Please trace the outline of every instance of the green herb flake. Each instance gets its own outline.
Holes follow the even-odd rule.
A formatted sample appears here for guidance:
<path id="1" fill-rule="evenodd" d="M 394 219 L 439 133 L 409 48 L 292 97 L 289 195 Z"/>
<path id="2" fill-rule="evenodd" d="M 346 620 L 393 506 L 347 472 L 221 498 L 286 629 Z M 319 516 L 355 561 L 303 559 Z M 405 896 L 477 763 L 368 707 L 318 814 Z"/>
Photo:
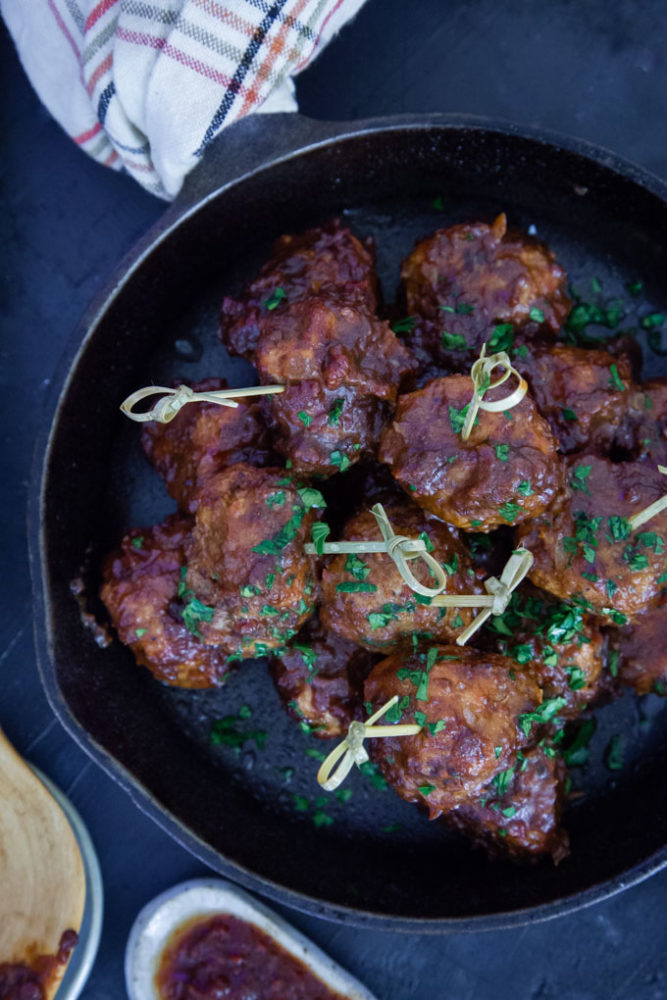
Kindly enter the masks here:
<path id="1" fill-rule="evenodd" d="M 505 818 L 512 818 L 516 813 L 516 806 L 511 805 L 506 807 L 501 810 L 502 814 Z"/>
<path id="2" fill-rule="evenodd" d="M 522 480 L 519 484 L 517 488 L 517 492 L 521 495 L 525 497 L 529 497 L 534 495 L 531 484 L 529 480 Z"/>
<path id="3" fill-rule="evenodd" d="M 610 366 L 610 374 L 609 385 L 619 391 L 624 391 L 626 387 L 619 375 L 616 364 L 612 363 Z"/>
<path id="4" fill-rule="evenodd" d="M 254 741 L 260 750 L 264 748 L 268 733 L 263 730 L 241 730 L 238 725 L 239 718 L 246 719 L 239 711 L 239 716 L 229 715 L 225 716 L 213 722 L 211 726 L 210 741 L 212 745 L 223 745 L 228 746 L 236 750 L 240 750 L 246 742 Z"/>
<path id="5" fill-rule="evenodd" d="M 196 598 L 192 596 L 186 605 L 182 608 L 181 613 L 182 619 L 187 629 L 197 638 L 201 638 L 199 627 L 199 622 L 210 622 L 213 618 L 214 612 L 214 608 L 205 605 Z"/>
<path id="6" fill-rule="evenodd" d="M 423 711 L 416 710 L 413 714 L 415 723 L 423 727 L 426 723 L 426 715 Z"/>
<path id="7" fill-rule="evenodd" d="M 374 763 L 370 761 L 367 761 L 360 765 L 359 769 L 364 776 L 368 778 L 374 787 L 381 790 L 386 790 L 388 786 L 386 781 Z"/>
<path id="8" fill-rule="evenodd" d="M 148 629 L 146 628 L 137 628 L 135 632 L 136 638 L 140 638 L 147 633 Z"/>
<path id="9" fill-rule="evenodd" d="M 529 737 L 534 724 L 541 725 L 551 721 L 567 703 L 565 698 L 558 696 L 544 701 L 537 709 L 532 712 L 524 713 L 519 716 L 519 725 L 525 737 Z"/>
<path id="10" fill-rule="evenodd" d="M 328 418 L 328 426 L 339 426 L 341 415 L 345 401 L 344 398 L 336 398 L 333 405 L 329 411 Z"/>
<path id="11" fill-rule="evenodd" d="M 445 570 L 448 575 L 453 576 L 457 572 L 458 568 L 458 554 L 455 552 L 450 562 L 446 562 L 442 564 Z"/>
<path id="12" fill-rule="evenodd" d="M 462 335 L 445 331 L 443 331 L 441 335 L 441 340 L 442 346 L 445 350 L 460 351 L 466 351 L 468 347 L 466 340 Z"/>
<path id="13" fill-rule="evenodd" d="M 336 450 L 330 453 L 330 460 L 333 465 L 338 467 L 341 472 L 345 472 L 349 467 L 351 463 L 347 455 L 338 450 Z"/>
<path id="14" fill-rule="evenodd" d="M 136 536 L 131 539 L 131 544 L 135 549 L 140 550 L 142 549 L 144 540 L 143 536 Z"/>
<path id="15" fill-rule="evenodd" d="M 437 786 L 430 784 L 419 785 L 418 788 L 419 792 L 424 796 L 427 797 L 434 791 L 435 791 Z"/>
<path id="16" fill-rule="evenodd" d="M 617 771 L 623 769 L 623 750 L 620 735 L 614 735 L 609 742 L 605 751 L 605 761 L 606 765 L 610 770 Z"/>
<path id="17" fill-rule="evenodd" d="M 607 663 L 609 671 L 612 677 L 616 678 L 618 674 L 620 654 L 618 649 L 612 649 L 609 653 Z"/>
<path id="18" fill-rule="evenodd" d="M 365 580 L 371 572 L 370 568 L 364 560 L 360 558 L 356 553 L 350 553 L 347 558 L 344 567 L 345 571 L 353 576 L 358 580 Z"/>
<path id="19" fill-rule="evenodd" d="M 640 296 L 643 290 L 643 281 L 637 281 L 635 282 L 631 282 L 626 284 L 627 291 L 631 296 L 636 298 Z"/>
<path id="20" fill-rule="evenodd" d="M 327 504 L 321 492 L 313 487 L 301 487 L 296 490 L 306 510 L 313 508 L 322 509 L 326 508 Z"/>
<path id="21" fill-rule="evenodd" d="M 336 591 L 342 593 L 362 593 L 360 592 L 372 593 L 377 591 L 377 586 L 374 584 L 359 580 L 353 581 L 343 581 L 337 584 L 336 585 Z"/>
<path id="22" fill-rule="evenodd" d="M 508 323 L 495 325 L 488 343 L 489 353 L 507 352 L 512 346 L 514 341 L 514 328 L 512 324 Z"/>
<path id="23" fill-rule="evenodd" d="M 613 541 L 619 541 L 627 539 L 631 533 L 631 526 L 629 520 L 623 516 L 613 515 L 609 517 L 607 522 L 610 530 Z"/>
<path id="24" fill-rule="evenodd" d="M 285 504 L 286 498 L 286 493 L 282 489 L 266 497 L 266 504 L 271 508 L 281 507 Z"/>
<path id="25" fill-rule="evenodd" d="M 509 445 L 505 444 L 495 445 L 495 454 L 497 459 L 503 462 L 507 462 L 509 458 Z"/>
<path id="26" fill-rule="evenodd" d="M 269 311 L 275 310 L 279 304 L 287 299 L 287 295 L 285 291 L 281 286 L 276 286 L 269 298 L 264 303 L 265 308 Z"/>
<path id="27" fill-rule="evenodd" d="M 444 211 L 444 202 L 443 197 L 439 195 L 433 199 L 432 203 L 432 207 L 437 211 Z"/>
<path id="28" fill-rule="evenodd" d="M 312 416 L 305 411 L 301 410 L 297 414 L 298 419 L 304 424 L 305 428 L 309 428 L 312 422 Z"/>
<path id="29" fill-rule="evenodd" d="M 426 531 L 421 531 L 417 537 L 424 542 L 427 553 L 434 551 L 434 546 L 430 540 L 429 536 L 427 535 Z"/>
<path id="30" fill-rule="evenodd" d="M 492 782 L 496 788 L 499 796 L 501 797 L 508 791 L 514 775 L 514 767 L 510 767 L 496 774 L 492 780 Z"/>
<path id="31" fill-rule="evenodd" d="M 644 330 L 653 330 L 662 326 L 665 322 L 665 315 L 659 312 L 655 312 L 644 316 L 641 320 L 641 325 Z"/>
<path id="32" fill-rule="evenodd" d="M 448 406 L 450 422 L 452 430 L 455 434 L 460 434 L 463 428 L 469 407 L 468 403 L 459 410 L 451 405 Z"/>
<path id="33" fill-rule="evenodd" d="M 507 501 L 499 507 L 499 512 L 502 518 L 510 524 L 513 524 L 517 516 L 521 511 L 521 506 L 513 501 Z"/>
<path id="34" fill-rule="evenodd" d="M 494 754 L 496 759 L 500 759 L 499 758 L 502 752 L 502 746 L 495 746 L 494 749 Z"/>
<path id="35" fill-rule="evenodd" d="M 592 465 L 578 465 L 573 470 L 573 474 L 570 483 L 570 485 L 574 491 L 581 491 L 590 494 L 586 481 L 592 470 Z"/>
<path id="36" fill-rule="evenodd" d="M 576 414 L 572 409 L 568 408 L 562 408 L 561 413 L 562 417 L 565 421 L 578 422 L 578 418 Z"/>
<path id="37" fill-rule="evenodd" d="M 537 323 L 543 323 L 545 320 L 545 315 L 542 309 L 536 307 L 532 307 L 529 312 L 529 316 L 531 320 Z"/>
<path id="38" fill-rule="evenodd" d="M 440 719 L 435 722 L 427 723 L 426 727 L 430 735 L 433 736 L 446 729 L 446 720 Z"/>
<path id="39" fill-rule="evenodd" d="M 326 524 L 322 522 L 315 522 L 311 528 L 311 536 L 316 552 L 320 556 L 324 554 L 324 546 L 326 538 L 330 535 L 330 527 Z"/>
<path id="40" fill-rule="evenodd" d="M 391 324 L 392 331 L 398 334 L 411 332 L 415 327 L 417 320 L 415 316 L 408 316 Z"/>

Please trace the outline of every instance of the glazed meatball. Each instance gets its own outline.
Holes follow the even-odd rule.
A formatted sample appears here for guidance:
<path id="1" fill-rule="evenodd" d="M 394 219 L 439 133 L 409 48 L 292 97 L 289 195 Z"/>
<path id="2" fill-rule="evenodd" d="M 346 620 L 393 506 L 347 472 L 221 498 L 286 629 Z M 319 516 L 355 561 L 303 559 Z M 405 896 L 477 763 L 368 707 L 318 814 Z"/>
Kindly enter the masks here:
<path id="1" fill-rule="evenodd" d="M 374 712 L 395 694 L 399 696 L 398 708 L 401 722 L 423 721 L 422 731 L 416 735 L 368 741 L 368 749 L 386 779 L 404 800 L 425 804 L 432 819 L 469 800 L 498 775 L 516 764 L 517 752 L 528 742 L 521 724 L 540 704 L 542 695 L 534 679 L 517 668 L 514 661 L 502 656 L 454 646 L 434 646 L 417 651 L 397 650 L 374 667 L 364 687 L 365 698 Z"/>
<path id="2" fill-rule="evenodd" d="M 324 626 L 369 650 L 388 649 L 405 638 L 425 636 L 435 641 L 451 641 L 471 622 L 476 612 L 471 608 L 430 608 L 430 598 L 417 594 L 405 583 L 391 558 L 384 553 L 336 555 L 322 573 L 323 604 L 320 613 Z M 402 503 L 385 507 L 385 512 L 396 534 L 411 538 L 426 537 L 432 549 L 432 554 L 446 570 L 448 594 L 470 594 L 483 592 L 465 546 L 454 528 L 437 520 L 412 503 Z M 349 519 L 341 539 L 352 541 L 380 541 L 381 536 L 376 519 L 368 510 Z M 417 579 L 429 588 L 435 586 L 426 566 L 414 560 L 409 564 Z"/>
<path id="3" fill-rule="evenodd" d="M 363 457 L 374 456 L 380 433 L 395 404 L 401 382 L 414 368 L 414 360 L 386 323 L 376 319 L 337 299 L 306 299 L 289 306 L 269 323 L 262 322 L 256 353 L 256 362 L 262 382 L 286 384 L 286 391 L 273 397 L 270 403 L 270 419 L 277 449 L 291 461 L 294 469 L 304 474 L 330 475 L 346 469 Z"/>
<path id="4" fill-rule="evenodd" d="M 667 591 L 663 591 L 659 604 L 636 619 L 636 624 L 631 627 L 624 627 L 621 631 L 619 642 L 619 676 L 622 682 L 633 688 L 639 694 L 655 693 L 667 696 Z"/>
<path id="5" fill-rule="evenodd" d="M 335 633 L 327 630 L 315 618 L 310 620 L 278 658 L 271 658 L 271 673 L 277 689 L 288 712 L 296 721 L 307 726 L 314 736 L 322 738 L 345 736 L 351 721 L 363 719 L 362 702 L 363 683 L 376 658 Z"/>
<path id="6" fill-rule="evenodd" d="M 631 429 L 632 445 L 637 456 L 652 466 L 667 465 L 667 377 L 649 381 L 634 391 L 629 401 L 626 417 Z"/>
<path id="7" fill-rule="evenodd" d="M 667 569 L 667 558 L 663 539 L 667 533 L 667 511 L 663 511 L 636 531 L 631 530 L 628 519 L 664 495 L 666 479 L 653 469 L 640 463 L 617 463 L 590 454 L 570 457 L 567 462 L 568 481 L 565 499 L 560 508 L 519 529 L 520 542 L 533 553 L 535 560 L 529 576 L 535 584 L 563 599 L 576 599 L 592 612 L 623 624 L 625 617 L 633 618 L 658 601 L 660 593 L 660 579 Z"/>
<path id="8" fill-rule="evenodd" d="M 223 682 L 228 671 L 226 651 L 201 642 L 196 620 L 188 614 L 182 597 L 181 574 L 186 561 L 185 552 L 192 526 L 192 519 L 173 514 L 163 524 L 140 531 L 135 530 L 124 538 L 119 551 L 108 557 L 103 568 L 103 583 L 100 594 L 121 641 L 130 647 L 138 663 L 147 666 L 158 680 L 177 686 L 191 688 L 204 688 L 217 686 Z"/>
<path id="9" fill-rule="evenodd" d="M 483 789 L 479 797 L 454 809 L 445 816 L 446 824 L 466 834 L 475 846 L 483 847 L 490 856 L 509 856 L 513 861 L 525 862 L 537 861 L 549 854 L 556 865 L 569 854 L 569 837 L 560 825 L 561 821 L 566 770 L 562 759 L 552 753 L 546 754 L 542 747 L 518 753 L 516 766 Z"/>
<path id="10" fill-rule="evenodd" d="M 224 644 L 235 656 L 243 658 L 265 654 L 274 649 L 282 648 L 314 611 L 316 585 L 312 559 L 303 552 L 317 509 L 325 504 L 320 493 L 309 487 L 298 487 L 282 469 L 256 468 L 240 463 L 209 479 L 196 496 L 197 510 L 187 557 L 186 587 L 208 610 L 199 626 L 203 641 L 215 645 Z"/>
<path id="11" fill-rule="evenodd" d="M 616 356 L 602 350 L 590 350 L 563 344 L 533 347 L 513 359 L 514 364 L 527 380 L 539 412 L 547 419 L 563 454 L 584 450 L 607 454 L 616 441 L 634 386 L 630 361 L 624 355 Z"/>
<path id="12" fill-rule="evenodd" d="M 568 314 L 571 304 L 565 292 L 566 276 L 547 247 L 522 233 L 507 233 L 506 215 L 499 215 L 491 226 L 483 223 L 463 224 L 440 230 L 418 243 L 402 267 L 401 276 L 404 283 L 407 312 L 418 321 L 409 335 L 409 342 L 422 361 L 436 359 L 452 372 L 467 366 L 478 355 L 482 346 L 492 336 L 495 324 L 510 324 L 531 334 L 541 328 L 552 333 L 557 332 Z"/>
<path id="13" fill-rule="evenodd" d="M 275 243 L 272 257 L 262 268 L 258 277 L 236 298 L 223 298 L 220 320 L 220 333 L 222 341 L 233 353 L 242 355 L 253 361 L 261 320 L 280 315 L 286 304 L 334 292 L 344 301 L 369 314 L 374 313 L 377 307 L 378 285 L 374 267 L 374 252 L 371 240 L 361 241 L 335 219 L 327 226 L 306 231 L 302 234 L 281 236 Z"/>
<path id="14" fill-rule="evenodd" d="M 399 397 L 394 419 L 381 436 L 379 458 L 389 465 L 394 476 L 416 502 L 440 518 L 467 531 L 487 532 L 500 525 L 521 523 L 546 510 L 560 493 L 563 478 L 556 440 L 528 394 L 512 410 L 499 413 L 479 412 L 469 438 L 465 442 L 461 436 L 464 417 L 473 394 L 473 383 L 468 375 L 454 375 L 432 380 L 425 388 Z M 487 397 L 494 400 L 493 389 Z"/>
<path id="15" fill-rule="evenodd" d="M 558 602 L 543 592 L 527 587 L 521 592 L 515 592 L 505 613 L 488 619 L 485 628 L 496 637 L 496 647 L 498 651 L 512 658 L 535 677 L 543 692 L 545 700 L 564 698 L 567 704 L 558 711 L 563 718 L 576 717 L 586 705 L 595 699 L 606 688 L 606 676 L 603 672 L 607 651 L 607 638 L 579 606 L 565 602 Z"/>
<path id="16" fill-rule="evenodd" d="M 183 510 L 194 513 L 196 506 L 192 498 L 201 485 L 214 474 L 235 463 L 246 462 L 255 465 L 267 465 L 271 458 L 271 448 L 259 403 L 249 400 L 233 408 L 206 402 L 188 404 L 167 424 L 152 422 L 145 424 L 142 433 L 142 447 L 164 481 L 168 491 Z M 196 391 L 211 391 L 228 387 L 224 379 L 209 378 L 191 386 Z"/>

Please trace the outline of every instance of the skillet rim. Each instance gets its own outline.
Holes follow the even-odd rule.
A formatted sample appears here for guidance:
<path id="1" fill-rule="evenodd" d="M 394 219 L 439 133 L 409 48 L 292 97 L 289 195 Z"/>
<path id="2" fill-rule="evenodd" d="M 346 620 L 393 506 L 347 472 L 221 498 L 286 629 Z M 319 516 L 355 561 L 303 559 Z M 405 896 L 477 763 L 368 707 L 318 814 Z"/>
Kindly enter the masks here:
<path id="1" fill-rule="evenodd" d="M 208 867 L 252 890 L 305 913 L 354 926 L 429 934 L 496 930 L 527 925 L 561 916 L 611 897 L 667 867 L 667 843 L 620 874 L 560 898 L 535 906 L 470 917 L 429 918 L 392 915 L 326 902 L 272 881 L 221 855 L 164 808 L 144 785 L 90 734 L 74 716 L 57 683 L 51 626 L 47 613 L 50 602 L 48 572 L 45 555 L 46 490 L 50 457 L 61 411 L 80 361 L 104 314 L 151 253 L 185 221 L 230 189 L 253 175 L 320 148 L 381 133 L 444 131 L 477 131 L 534 141 L 547 152 L 574 154 L 638 186 L 667 204 L 667 184 L 644 168 L 603 147 L 551 131 L 480 116 L 434 113 L 375 117 L 352 122 L 322 122 L 292 113 L 249 118 L 232 126 L 212 144 L 206 158 L 189 177 L 177 199 L 120 260 L 68 338 L 52 380 L 34 450 L 28 502 L 28 545 L 34 607 L 34 635 L 40 679 L 54 714 L 75 742 L 114 780 L 128 792 L 134 804 Z"/>

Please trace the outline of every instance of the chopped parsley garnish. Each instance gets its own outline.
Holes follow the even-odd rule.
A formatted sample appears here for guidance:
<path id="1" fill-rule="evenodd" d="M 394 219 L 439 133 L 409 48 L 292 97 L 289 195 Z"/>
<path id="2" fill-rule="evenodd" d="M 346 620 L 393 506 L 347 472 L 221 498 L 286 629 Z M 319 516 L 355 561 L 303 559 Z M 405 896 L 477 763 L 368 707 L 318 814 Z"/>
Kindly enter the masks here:
<path id="1" fill-rule="evenodd" d="M 564 420 L 574 422 L 578 422 L 578 418 L 576 414 L 572 409 L 568 408 L 561 408 L 561 414 Z"/>
<path id="2" fill-rule="evenodd" d="M 301 487 L 296 490 L 307 510 L 314 508 L 322 509 L 326 508 L 327 504 L 321 492 L 311 487 Z"/>
<path id="3" fill-rule="evenodd" d="M 352 553 L 347 556 L 344 568 L 346 572 L 352 575 L 358 580 L 365 580 L 371 571 L 367 563 L 356 554 Z"/>
<path id="4" fill-rule="evenodd" d="M 427 729 L 430 735 L 436 735 L 445 729 L 447 724 L 446 720 L 440 719 L 435 722 L 426 724 Z"/>
<path id="5" fill-rule="evenodd" d="M 507 501 L 499 507 L 499 512 L 502 518 L 510 524 L 513 524 L 517 516 L 521 511 L 521 506 L 513 501 Z"/>
<path id="6" fill-rule="evenodd" d="M 499 796 L 503 796 L 508 791 L 514 775 L 514 767 L 510 767 L 498 773 L 492 780 L 492 782 L 496 788 Z"/>
<path id="7" fill-rule="evenodd" d="M 394 333 L 410 333 L 414 328 L 417 321 L 415 316 L 409 316 L 392 323 L 391 328 Z"/>
<path id="8" fill-rule="evenodd" d="M 608 524 L 613 541 L 618 541 L 626 539 L 630 534 L 632 529 L 629 520 L 623 516 L 613 515 L 608 518 Z"/>
<path id="9" fill-rule="evenodd" d="M 505 444 L 495 445 L 495 452 L 497 459 L 503 462 L 507 462 L 509 458 L 509 445 Z"/>
<path id="10" fill-rule="evenodd" d="M 312 416 L 305 411 L 301 410 L 297 414 L 298 419 L 304 424 L 305 428 L 309 428 L 312 422 Z"/>
<path id="11" fill-rule="evenodd" d="M 291 647 L 298 651 L 301 655 L 309 672 L 314 670 L 317 660 L 317 654 L 313 648 L 307 644 L 294 642 Z"/>
<path id="12" fill-rule="evenodd" d="M 448 575 L 453 575 L 457 572 L 458 566 L 458 554 L 455 552 L 450 562 L 443 563 L 443 567 Z"/>
<path id="13" fill-rule="evenodd" d="M 643 282 L 639 281 L 631 282 L 626 285 L 627 290 L 632 297 L 638 297 L 641 295 L 643 288 Z"/>
<path id="14" fill-rule="evenodd" d="M 521 495 L 525 497 L 531 497 L 534 493 L 531 484 L 529 480 L 522 480 L 519 484 L 517 488 L 517 492 Z"/>
<path id="15" fill-rule="evenodd" d="M 538 323 L 543 323 L 545 320 L 545 315 L 542 309 L 536 307 L 532 307 L 529 313 L 530 319 Z"/>
<path id="16" fill-rule="evenodd" d="M 387 789 L 388 786 L 386 781 L 374 763 L 370 761 L 367 761 L 360 765 L 359 768 L 363 775 L 369 779 L 374 787 L 383 790 Z"/>
<path id="17" fill-rule="evenodd" d="M 621 770 L 623 767 L 623 752 L 621 743 L 621 739 L 619 735 L 613 735 L 607 747 L 605 753 L 605 760 L 607 767 L 611 770 Z"/>
<path id="18" fill-rule="evenodd" d="M 525 737 L 529 737 L 534 724 L 541 725 L 551 721 L 567 703 L 565 698 L 559 696 L 545 700 L 536 710 L 519 715 L 519 725 Z"/>
<path id="19" fill-rule="evenodd" d="M 136 638 L 140 638 L 147 633 L 148 629 L 146 628 L 137 628 L 135 632 Z"/>
<path id="20" fill-rule="evenodd" d="M 131 539 L 131 544 L 135 549 L 140 550 L 142 549 L 144 540 L 142 536 L 136 536 Z"/>
<path id="21" fill-rule="evenodd" d="M 626 387 L 619 375 L 616 364 L 612 363 L 610 366 L 610 374 L 609 385 L 619 391 L 624 391 Z"/>
<path id="22" fill-rule="evenodd" d="M 398 700 L 385 714 L 385 720 L 390 723 L 398 723 L 402 717 L 403 713 L 409 708 L 410 702 L 409 696 L 405 695 Z"/>
<path id="23" fill-rule="evenodd" d="M 267 505 L 272 508 L 277 507 L 281 507 L 285 504 L 286 498 L 286 494 L 284 490 L 280 490 L 267 496 L 266 501 Z"/>
<path id="24" fill-rule="evenodd" d="M 458 351 L 467 350 L 468 346 L 466 340 L 462 335 L 443 331 L 441 337 L 441 342 L 444 349 Z"/>
<path id="25" fill-rule="evenodd" d="M 419 785 L 418 788 L 419 792 L 427 798 L 433 791 L 435 791 L 437 786 L 430 784 Z"/>
<path id="26" fill-rule="evenodd" d="M 569 688 L 574 691 L 581 690 L 587 686 L 587 679 L 583 670 L 575 665 L 566 667 L 566 672 L 568 675 L 568 680 Z"/>
<path id="27" fill-rule="evenodd" d="M 349 467 L 351 463 L 347 455 L 338 450 L 336 450 L 330 453 L 330 460 L 333 465 L 339 467 L 341 472 L 345 472 Z"/>
<path id="28" fill-rule="evenodd" d="M 508 323 L 496 325 L 487 345 L 491 353 L 507 351 L 512 347 L 514 340 L 514 329 L 512 324 Z"/>
<path id="29" fill-rule="evenodd" d="M 432 203 L 432 207 L 437 211 L 444 211 L 444 201 L 442 196 L 438 196 L 433 199 Z"/>
<path id="30" fill-rule="evenodd" d="M 386 627 L 391 621 L 395 619 L 396 615 L 392 613 L 380 612 L 372 612 L 367 617 L 372 630 L 375 630 Z"/>
<path id="31" fill-rule="evenodd" d="M 318 555 L 323 555 L 325 541 L 330 533 L 330 527 L 326 524 L 322 522 L 315 522 L 311 528 L 311 535 L 314 546 Z"/>
<path id="32" fill-rule="evenodd" d="M 239 729 L 238 721 L 245 721 L 249 716 L 248 711 L 239 710 L 238 715 L 227 715 L 213 722 L 211 726 L 210 741 L 212 745 L 227 745 L 238 751 L 247 741 L 254 741 L 259 749 L 263 749 L 268 734 L 265 730 Z"/>
<path id="33" fill-rule="evenodd" d="M 338 426 L 340 422 L 340 418 L 345 401 L 344 398 L 336 398 L 333 405 L 329 411 L 328 418 L 328 426 Z"/>
<path id="34" fill-rule="evenodd" d="M 343 581 L 337 584 L 335 588 L 337 592 L 346 593 L 368 592 L 369 593 L 377 591 L 377 585 L 359 580 L 355 580 L 353 581 Z"/>
<path id="35" fill-rule="evenodd" d="M 287 295 L 285 291 L 281 286 L 277 286 L 269 297 L 264 303 L 265 308 L 270 311 L 275 310 L 279 304 L 287 299 Z"/>
<path id="36" fill-rule="evenodd" d="M 201 638 L 199 627 L 199 622 L 210 622 L 213 618 L 214 612 L 214 608 L 205 605 L 195 597 L 192 591 L 186 591 L 185 596 L 187 602 L 181 610 L 182 619 L 187 629 L 197 638 Z"/>
<path id="37" fill-rule="evenodd" d="M 655 312 L 644 316 L 641 320 L 641 325 L 644 330 L 653 330 L 662 326 L 665 322 L 665 315 L 659 312 Z"/>
<path id="38" fill-rule="evenodd" d="M 570 485 L 574 491 L 581 491 L 590 494 L 586 481 L 592 470 L 592 465 L 578 465 L 573 470 L 573 474 L 570 483 Z"/>
<path id="39" fill-rule="evenodd" d="M 469 408 L 469 404 L 467 404 L 460 409 L 458 409 L 449 404 L 449 415 L 452 431 L 457 434 L 463 430 L 467 413 Z"/>

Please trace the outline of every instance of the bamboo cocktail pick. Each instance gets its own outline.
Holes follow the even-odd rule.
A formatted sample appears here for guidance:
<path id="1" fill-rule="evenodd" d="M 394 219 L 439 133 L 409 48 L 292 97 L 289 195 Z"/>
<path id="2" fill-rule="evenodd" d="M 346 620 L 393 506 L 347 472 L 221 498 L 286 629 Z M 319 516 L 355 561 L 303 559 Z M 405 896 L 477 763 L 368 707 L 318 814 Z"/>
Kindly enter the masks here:
<path id="1" fill-rule="evenodd" d="M 205 391 L 198 392 L 183 384 L 176 388 L 160 386 L 148 386 L 134 392 L 124 400 L 120 407 L 121 411 L 131 419 L 137 422 L 152 422 L 169 423 L 186 404 L 196 402 L 209 402 L 234 408 L 238 407 L 237 399 L 254 396 L 277 394 L 285 391 L 285 385 L 273 385 Z M 143 400 L 155 395 L 163 396 L 149 411 L 137 412 L 133 408 Z"/>
<path id="2" fill-rule="evenodd" d="M 376 542 L 368 541 L 326 542 L 318 546 L 312 543 L 307 543 L 304 550 L 309 554 L 385 553 L 393 560 L 398 571 L 406 584 L 415 592 L 427 597 L 433 597 L 443 591 L 446 585 L 446 574 L 438 562 L 427 550 L 426 542 L 422 539 L 412 539 L 395 533 L 382 505 L 378 503 L 370 509 L 377 522 L 383 540 Z M 420 557 L 427 565 L 436 582 L 436 587 L 427 587 L 418 581 L 406 563 Z"/>
<path id="3" fill-rule="evenodd" d="M 484 344 L 478 359 L 473 363 L 470 374 L 473 384 L 473 397 L 469 404 L 461 434 L 462 440 L 468 440 L 479 409 L 489 412 L 501 412 L 511 409 L 520 403 L 526 394 L 528 387 L 526 382 L 513 366 L 507 353 L 501 352 L 486 357 L 486 344 Z M 504 384 L 513 374 L 518 380 L 518 385 L 510 395 L 501 400 L 490 402 L 483 401 L 485 393 Z M 491 374 L 496 367 L 504 368 L 504 374 L 491 383 Z"/>
<path id="4" fill-rule="evenodd" d="M 353 765 L 359 766 L 368 761 L 369 757 L 364 745 L 364 739 L 416 735 L 421 731 L 422 726 L 412 723 L 376 726 L 375 722 L 394 706 L 399 700 L 398 694 L 394 696 L 364 722 L 353 721 L 349 727 L 347 736 L 327 757 L 318 771 L 317 781 L 325 791 L 333 791 L 345 780 Z"/>

